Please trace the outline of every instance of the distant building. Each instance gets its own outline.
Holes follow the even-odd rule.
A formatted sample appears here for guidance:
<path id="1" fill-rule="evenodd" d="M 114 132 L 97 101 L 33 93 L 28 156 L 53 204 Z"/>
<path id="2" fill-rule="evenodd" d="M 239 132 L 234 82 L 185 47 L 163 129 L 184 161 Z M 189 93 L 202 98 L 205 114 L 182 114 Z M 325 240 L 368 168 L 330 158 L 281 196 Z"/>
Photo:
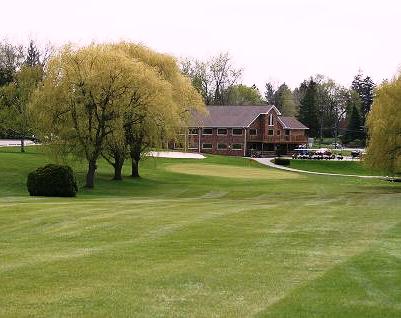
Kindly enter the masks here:
<path id="1" fill-rule="evenodd" d="M 190 126 L 186 132 L 181 135 L 179 139 L 170 146 L 175 149 L 184 149 L 195 152 L 236 156 L 249 156 L 255 153 L 265 156 L 274 155 L 278 152 L 282 154 L 290 153 L 295 148 L 303 144 L 307 144 L 308 140 L 307 132 L 308 128 L 300 122 L 294 117 L 284 117 L 275 106 L 269 105 L 263 106 L 206 106 L 208 114 L 194 113 Z"/>

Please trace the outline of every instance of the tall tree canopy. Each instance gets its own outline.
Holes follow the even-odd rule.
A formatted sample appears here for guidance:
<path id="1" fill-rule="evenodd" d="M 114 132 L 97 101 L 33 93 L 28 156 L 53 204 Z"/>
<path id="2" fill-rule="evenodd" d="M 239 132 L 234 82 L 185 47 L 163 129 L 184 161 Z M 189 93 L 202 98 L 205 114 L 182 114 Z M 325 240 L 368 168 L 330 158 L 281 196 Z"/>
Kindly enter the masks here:
<path id="1" fill-rule="evenodd" d="M 15 138 L 19 138 L 21 142 L 21 152 L 25 152 L 24 143 L 24 139 L 31 137 L 34 134 L 32 124 L 31 112 L 28 106 L 32 94 L 39 84 L 42 79 L 43 71 L 41 66 L 31 66 L 23 65 L 18 71 L 14 77 L 14 80 L 8 84 L 0 87 L 0 130 L 6 131 L 7 133 Z"/>
<path id="2" fill-rule="evenodd" d="M 31 138 L 33 134 L 29 109 L 28 104 L 32 93 L 37 87 L 41 81 L 46 60 L 50 53 L 50 50 L 41 52 L 34 42 L 30 41 L 29 45 L 26 49 L 21 45 L 13 45 L 6 43 L 0 44 L 0 84 L 0 114 L 0 136 L 8 138 L 19 138 L 21 141 L 21 151 L 24 152 L 24 138 Z"/>
<path id="3" fill-rule="evenodd" d="M 267 104 L 272 105 L 276 102 L 274 100 L 274 96 L 275 90 L 273 84 L 269 82 L 265 84 L 265 91 L 264 96 L 267 103 Z"/>
<path id="4" fill-rule="evenodd" d="M 16 72 L 22 64 L 24 59 L 24 50 L 22 45 L 14 45 L 10 43 L 6 42 L 0 42 L 0 87 L 13 81 Z"/>
<path id="5" fill-rule="evenodd" d="M 233 66 L 232 59 L 228 53 L 220 53 L 220 54 L 205 61 L 186 59 L 181 62 L 181 66 L 182 72 L 190 78 L 191 78 L 192 82 L 204 99 L 205 104 L 224 105 L 228 104 L 228 92 L 230 88 L 238 82 L 242 74 L 242 69 L 238 69 Z"/>
<path id="6" fill-rule="evenodd" d="M 198 107 L 202 105 L 200 97 L 187 79 L 182 76 L 173 58 L 160 54 L 141 46 L 123 43 L 111 45 L 92 45 L 78 50 L 67 46 L 57 55 L 49 61 L 42 87 L 37 93 L 33 102 L 43 137 L 56 144 L 60 150 L 85 158 L 88 163 L 86 187 L 93 188 L 97 161 L 99 156 L 103 154 L 115 163 L 115 167 L 120 168 L 120 162 L 116 157 L 115 148 L 122 144 L 132 146 L 127 133 L 141 125 L 156 128 L 149 123 L 157 118 L 162 118 L 155 134 L 160 138 L 161 127 L 165 130 L 182 125 L 191 107 Z M 148 139 L 153 130 L 147 129 L 145 133 Z M 185 104 L 189 109 L 184 109 Z"/>
<path id="7" fill-rule="evenodd" d="M 361 140 L 363 137 L 363 132 L 362 127 L 361 118 L 358 107 L 354 105 L 353 104 L 351 114 L 348 122 L 347 129 L 343 137 L 343 141 L 346 143 L 356 140 Z"/>
<path id="8" fill-rule="evenodd" d="M 377 90 L 374 100 L 372 108 L 367 118 L 368 138 L 368 142 L 366 162 L 372 167 L 381 169 L 391 174 L 401 174 L 401 75 L 400 75 L 392 81 L 387 83 L 383 83 Z"/>
<path id="9" fill-rule="evenodd" d="M 280 111 L 284 116 L 295 116 L 297 113 L 296 103 L 292 92 L 288 86 L 284 83 L 278 87 L 278 89 L 274 92 L 273 101 L 274 99 L 274 104 Z"/>
<path id="10" fill-rule="evenodd" d="M 363 77 L 363 75 L 360 71 L 354 78 L 351 88 L 358 93 L 359 97 L 360 97 L 361 101 L 360 113 L 362 121 L 362 125 L 365 125 L 365 122 L 372 105 L 374 96 L 375 84 L 369 76 Z"/>
<path id="11" fill-rule="evenodd" d="M 303 82 L 300 87 L 300 88 L 304 93 L 302 98 L 300 102 L 299 118 L 302 123 L 306 125 L 309 129 L 309 134 L 316 137 L 319 131 L 318 108 L 318 85 L 312 78 L 307 82 Z"/>
<path id="12" fill-rule="evenodd" d="M 131 177 L 139 177 L 139 163 L 142 153 L 152 145 L 160 146 L 162 142 L 167 142 L 169 138 L 174 136 L 182 127 L 186 126 L 194 109 L 202 110 L 204 105 L 201 97 L 188 78 L 184 76 L 179 68 L 175 59 L 171 56 L 159 53 L 143 46 L 131 43 L 120 43 L 112 46 L 115 49 L 122 50 L 131 59 L 141 61 L 156 70 L 163 81 L 167 82 L 171 90 L 172 103 L 175 107 L 174 110 L 164 107 L 162 112 L 158 111 L 156 107 L 147 108 L 146 112 L 141 112 L 139 120 L 132 121 L 131 125 L 125 125 L 125 133 L 129 147 L 129 151 L 132 164 Z M 143 94 L 138 101 L 139 106 L 145 101 L 147 97 Z M 124 116 L 128 118 L 132 116 L 128 113 Z"/>

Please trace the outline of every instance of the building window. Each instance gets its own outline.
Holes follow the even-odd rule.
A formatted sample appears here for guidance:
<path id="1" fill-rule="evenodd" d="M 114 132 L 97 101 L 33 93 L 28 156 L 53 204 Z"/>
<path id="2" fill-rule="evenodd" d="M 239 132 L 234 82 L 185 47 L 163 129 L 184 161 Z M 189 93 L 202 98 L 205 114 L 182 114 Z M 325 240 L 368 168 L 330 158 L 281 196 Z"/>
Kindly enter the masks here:
<path id="1" fill-rule="evenodd" d="M 198 149 L 198 144 L 194 142 L 190 142 L 188 148 L 189 149 Z"/>
<path id="2" fill-rule="evenodd" d="M 235 135 L 242 135 L 243 133 L 243 129 L 241 128 L 233 128 L 232 130 L 232 134 Z"/>
<path id="3" fill-rule="evenodd" d="M 285 130 L 285 135 L 288 136 L 290 135 L 290 130 L 288 129 Z"/>
<path id="4" fill-rule="evenodd" d="M 174 149 L 184 149 L 184 144 L 181 142 L 175 142 L 174 145 Z"/>
<path id="5" fill-rule="evenodd" d="M 235 150 L 242 150 L 242 144 L 232 144 L 232 149 Z"/>
<path id="6" fill-rule="evenodd" d="M 229 131 L 225 128 L 218 128 L 217 131 L 217 135 L 227 135 L 227 131 Z"/>
<path id="7" fill-rule="evenodd" d="M 254 136 L 258 135 L 257 134 L 257 129 L 253 128 L 249 129 L 249 135 Z"/>
<path id="8" fill-rule="evenodd" d="M 276 133 L 277 136 L 281 135 L 281 131 L 279 130 L 277 130 Z"/>
<path id="9" fill-rule="evenodd" d="M 270 129 L 269 128 L 268 133 L 269 136 L 273 136 L 274 134 L 274 130 Z"/>
<path id="10" fill-rule="evenodd" d="M 190 135 L 198 135 L 198 129 L 196 128 L 189 128 L 188 133 Z"/>
<path id="11" fill-rule="evenodd" d="M 217 147 L 218 150 L 223 150 L 227 149 L 227 144 L 218 144 Z"/>
<path id="12" fill-rule="evenodd" d="M 208 143 L 203 143 L 202 145 L 202 149 L 208 150 L 212 149 L 212 144 Z"/>
<path id="13" fill-rule="evenodd" d="M 269 126 L 273 126 L 274 125 L 273 120 L 273 114 L 269 114 Z"/>
<path id="14" fill-rule="evenodd" d="M 202 130 L 202 134 L 205 135 L 212 135 L 213 131 L 213 129 L 211 128 L 203 128 Z"/>

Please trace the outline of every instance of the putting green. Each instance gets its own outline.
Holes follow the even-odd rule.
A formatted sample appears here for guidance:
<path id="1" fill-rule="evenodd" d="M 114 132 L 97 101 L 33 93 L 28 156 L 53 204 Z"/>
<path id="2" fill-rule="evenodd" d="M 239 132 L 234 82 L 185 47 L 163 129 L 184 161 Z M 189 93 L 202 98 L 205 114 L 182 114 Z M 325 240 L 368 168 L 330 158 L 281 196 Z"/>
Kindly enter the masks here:
<path id="1" fill-rule="evenodd" d="M 304 178 L 300 174 L 281 171 L 269 168 L 260 168 L 237 166 L 230 166 L 215 164 L 201 164 L 191 163 L 185 164 L 176 164 L 168 165 L 167 170 L 171 172 L 181 173 L 185 174 L 194 175 L 208 176 L 219 177 L 236 178 L 245 179 L 287 179 Z"/>

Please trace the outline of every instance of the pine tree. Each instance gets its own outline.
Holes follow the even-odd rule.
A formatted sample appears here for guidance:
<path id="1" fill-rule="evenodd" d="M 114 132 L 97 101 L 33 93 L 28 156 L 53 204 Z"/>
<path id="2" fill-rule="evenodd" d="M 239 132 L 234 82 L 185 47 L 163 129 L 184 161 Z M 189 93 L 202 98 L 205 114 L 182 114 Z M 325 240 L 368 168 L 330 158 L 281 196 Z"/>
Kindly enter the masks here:
<path id="1" fill-rule="evenodd" d="M 365 127 L 365 122 L 369 112 L 370 112 L 373 102 L 374 92 L 375 88 L 375 84 L 369 76 L 364 77 L 363 79 L 363 75 L 360 71 L 354 78 L 352 85 L 352 89 L 357 92 L 360 97 L 361 102 L 360 113 L 361 122 L 361 126 Z M 364 143 L 366 140 L 366 134 L 364 130 L 361 134 L 360 138 Z"/>
<path id="2" fill-rule="evenodd" d="M 361 108 L 361 112 L 362 124 L 364 125 L 367 115 L 369 112 L 373 103 L 375 84 L 369 76 L 366 76 L 364 79 L 362 73 L 358 73 L 354 78 L 351 88 L 358 93 L 362 102 Z"/>
<path id="3" fill-rule="evenodd" d="M 363 81 L 363 97 L 362 101 L 363 101 L 362 105 L 363 123 L 365 123 L 368 114 L 371 109 L 373 102 L 374 92 L 375 88 L 375 84 L 369 76 L 367 76 Z"/>
<path id="4" fill-rule="evenodd" d="M 40 53 L 34 42 L 31 40 L 27 51 L 27 55 L 25 60 L 25 64 L 28 66 L 33 67 L 41 64 L 40 61 Z"/>
<path id="5" fill-rule="evenodd" d="M 300 102 L 299 116 L 298 117 L 301 122 L 309 128 L 309 136 L 317 136 L 319 131 L 318 110 L 318 90 L 317 83 L 312 79 L 308 82 L 303 82 L 300 87 L 300 90 L 305 92 Z"/>
<path id="6" fill-rule="evenodd" d="M 266 100 L 266 101 L 269 105 L 273 105 L 274 103 L 274 97 L 275 91 L 272 84 L 270 83 L 266 83 L 265 86 L 266 90 L 264 96 Z"/>
<path id="7" fill-rule="evenodd" d="M 361 122 L 361 117 L 358 108 L 354 105 L 353 105 L 351 114 L 348 125 L 347 130 L 344 136 L 343 141 L 346 143 L 356 140 L 356 139 L 361 140 L 363 137 L 363 132 Z"/>

